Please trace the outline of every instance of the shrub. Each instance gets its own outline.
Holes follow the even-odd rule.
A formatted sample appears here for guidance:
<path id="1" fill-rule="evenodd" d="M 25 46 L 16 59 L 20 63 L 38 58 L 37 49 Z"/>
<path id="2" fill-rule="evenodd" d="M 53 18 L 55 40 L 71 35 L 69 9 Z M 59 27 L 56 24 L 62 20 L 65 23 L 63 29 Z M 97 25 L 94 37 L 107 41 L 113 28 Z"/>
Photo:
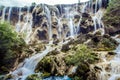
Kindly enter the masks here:
<path id="1" fill-rule="evenodd" d="M 109 3 L 109 7 L 108 5 L 106 13 L 103 18 L 103 19 L 106 25 L 111 25 L 115 27 L 118 27 L 120 24 L 120 15 L 119 17 L 120 13 L 120 0 L 111 0 Z"/>
<path id="2" fill-rule="evenodd" d="M 94 62 L 94 61 L 96 57 L 96 56 L 93 52 L 92 54 L 92 50 L 87 47 L 86 45 L 82 44 L 77 46 L 76 45 L 76 50 L 74 55 L 70 55 L 65 58 L 66 63 L 69 65 L 78 65 L 84 62 L 86 62 L 90 63 Z"/>
<path id="3" fill-rule="evenodd" d="M 1 62 L 0 66 L 0 70 L 1 72 L 4 70 L 1 70 L 3 66 L 6 66 L 7 68 L 14 65 L 11 64 L 14 62 L 12 62 L 15 58 L 19 56 L 20 54 L 17 53 L 21 53 L 21 47 L 22 49 L 21 45 L 22 46 L 25 44 L 23 40 L 19 37 L 18 36 L 16 32 L 15 32 L 13 28 L 9 23 L 5 22 L 0 22 L 0 64 Z"/>

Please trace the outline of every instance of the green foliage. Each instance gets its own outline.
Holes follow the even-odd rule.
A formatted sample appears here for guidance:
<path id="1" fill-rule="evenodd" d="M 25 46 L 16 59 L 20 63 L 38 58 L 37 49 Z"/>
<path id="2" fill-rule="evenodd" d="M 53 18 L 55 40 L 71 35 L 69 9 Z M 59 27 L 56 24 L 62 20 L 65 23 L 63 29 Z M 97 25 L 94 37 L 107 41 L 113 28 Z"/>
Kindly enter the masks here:
<path id="1" fill-rule="evenodd" d="M 114 39 L 110 38 L 103 38 L 103 39 L 98 42 L 100 43 L 97 43 L 96 48 L 97 51 L 109 51 L 113 50 L 117 47 L 117 43 Z"/>
<path id="2" fill-rule="evenodd" d="M 35 72 L 39 72 L 40 71 L 44 73 L 46 72 L 50 73 L 51 70 L 52 60 L 50 57 L 46 57 L 42 59 L 38 64 L 35 70 Z"/>
<path id="3" fill-rule="evenodd" d="M 66 63 L 69 65 L 79 65 L 81 63 L 86 62 L 91 63 L 95 61 L 96 56 L 93 52 L 92 54 L 92 50 L 90 49 L 85 45 L 82 44 L 75 47 L 76 48 L 75 53 L 74 55 L 70 55 L 65 58 Z"/>
<path id="4" fill-rule="evenodd" d="M 0 22 L 0 61 L 1 65 L 0 63 L 0 68 L 1 70 L 1 66 L 8 66 L 6 67 L 10 66 L 11 61 L 16 58 L 16 57 L 20 55 L 21 54 L 17 54 L 20 53 L 22 47 L 21 46 L 25 45 L 24 41 L 20 38 L 19 38 L 17 34 L 14 30 L 13 28 L 9 23 L 5 22 Z"/>
<path id="5" fill-rule="evenodd" d="M 35 6 L 36 4 L 34 1 L 31 5 L 31 6 Z"/>
<path id="6" fill-rule="evenodd" d="M 72 77 L 72 80 L 82 80 L 81 77 L 77 76 L 76 75 L 73 79 Z"/>
<path id="7" fill-rule="evenodd" d="M 103 43 L 105 47 L 111 48 L 114 49 L 115 48 L 115 44 L 110 41 L 112 40 L 105 38 L 104 38 L 102 43 Z"/>
<path id="8" fill-rule="evenodd" d="M 41 76 L 37 74 L 33 74 L 29 76 L 25 79 L 28 80 L 42 80 Z"/>
<path id="9" fill-rule="evenodd" d="M 120 13 L 120 0 L 112 0 L 109 2 L 109 6 L 107 7 L 107 11 L 104 17 L 103 18 L 104 21 L 106 25 L 111 25 L 115 27 L 118 27 L 120 24 L 120 15 L 119 17 Z"/>

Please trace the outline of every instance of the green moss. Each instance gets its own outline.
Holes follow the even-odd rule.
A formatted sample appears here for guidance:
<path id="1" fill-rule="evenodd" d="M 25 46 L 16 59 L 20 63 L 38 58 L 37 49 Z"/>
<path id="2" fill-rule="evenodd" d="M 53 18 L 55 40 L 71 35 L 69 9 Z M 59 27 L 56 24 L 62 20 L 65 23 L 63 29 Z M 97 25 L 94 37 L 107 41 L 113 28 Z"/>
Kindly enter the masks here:
<path id="1" fill-rule="evenodd" d="M 77 76 L 75 76 L 71 79 L 74 80 L 82 80 L 81 77 Z"/>
<path id="2" fill-rule="evenodd" d="M 46 72 L 50 73 L 51 69 L 52 62 L 50 57 L 46 57 L 42 59 L 38 64 L 36 68 L 35 72 L 39 72 L 40 71 L 44 73 L 45 72 Z"/>
<path id="3" fill-rule="evenodd" d="M 29 76 L 25 79 L 28 80 L 42 80 L 41 75 L 35 74 L 33 74 Z"/>
<path id="4" fill-rule="evenodd" d="M 95 50 L 100 51 L 110 51 L 115 49 L 117 45 L 116 41 L 110 38 L 103 38 L 97 45 L 98 48 Z"/>
<path id="5" fill-rule="evenodd" d="M 50 73 L 46 72 L 42 73 L 41 75 L 43 78 L 51 76 L 50 75 Z"/>
<path id="6" fill-rule="evenodd" d="M 18 38 L 18 34 L 14 31 L 13 26 L 12 27 L 9 23 L 5 22 L 0 22 L 0 64 L 1 62 L 0 66 L 0 73 L 4 73 L 4 71 L 2 67 L 1 66 L 5 66 L 9 71 L 9 68 L 13 66 L 15 60 L 15 58 L 16 58 L 20 55 L 23 48 L 24 45 L 25 47 L 25 43 L 19 36 Z M 11 63 L 12 61 L 13 63 Z"/>
<path id="7" fill-rule="evenodd" d="M 120 23 L 119 20 L 120 22 L 120 15 L 119 17 L 120 13 L 120 7 L 119 9 L 120 5 L 120 0 L 111 0 L 108 7 L 107 8 L 106 14 L 104 15 L 103 19 L 105 24 L 109 26 L 110 25 L 115 27 L 119 27 Z"/>
<path id="8" fill-rule="evenodd" d="M 95 57 L 97 56 L 93 55 L 94 53 L 93 54 L 91 49 L 90 49 L 85 45 L 82 44 L 77 46 L 73 49 L 77 48 L 76 49 L 75 54 L 67 56 L 66 58 L 65 56 L 65 60 L 66 64 L 71 65 L 78 65 L 83 62 L 87 62 L 86 61 L 90 63 L 93 63 L 95 61 Z"/>

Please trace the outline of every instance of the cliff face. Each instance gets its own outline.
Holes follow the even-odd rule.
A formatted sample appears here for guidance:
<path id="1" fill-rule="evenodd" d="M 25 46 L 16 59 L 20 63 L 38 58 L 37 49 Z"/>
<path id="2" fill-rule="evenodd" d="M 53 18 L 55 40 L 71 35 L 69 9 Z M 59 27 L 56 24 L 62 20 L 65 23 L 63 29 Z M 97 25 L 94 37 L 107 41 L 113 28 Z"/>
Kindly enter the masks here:
<path id="1" fill-rule="evenodd" d="M 103 1 L 101 0 L 101 2 L 96 2 L 98 3 L 92 2 L 88 2 L 79 4 L 67 5 L 57 5 L 53 6 L 44 4 L 29 6 L 31 7 L 3 7 L 0 11 L 0 19 L 3 21 L 7 20 L 9 22 L 13 25 L 14 25 L 16 30 L 24 39 L 27 43 L 34 42 L 44 41 L 48 41 L 52 39 L 56 41 L 57 40 L 62 40 L 67 37 L 74 36 L 80 33 L 86 34 L 87 33 L 92 32 L 98 29 L 99 28 L 103 28 L 103 26 L 101 23 L 100 18 L 95 18 L 98 17 L 100 17 L 99 14 L 101 15 L 101 13 L 99 13 L 98 12 L 98 16 L 96 16 L 96 12 L 99 11 L 105 11 L 103 10 L 99 10 L 102 8 L 106 8 L 108 1 L 109 0 Z"/>

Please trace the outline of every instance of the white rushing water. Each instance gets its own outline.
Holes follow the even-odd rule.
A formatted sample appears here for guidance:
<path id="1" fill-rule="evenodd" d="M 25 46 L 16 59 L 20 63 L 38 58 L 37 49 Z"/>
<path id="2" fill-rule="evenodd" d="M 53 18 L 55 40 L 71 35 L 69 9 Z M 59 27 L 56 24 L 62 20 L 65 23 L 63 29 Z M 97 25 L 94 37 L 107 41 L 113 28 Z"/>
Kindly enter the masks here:
<path id="1" fill-rule="evenodd" d="M 65 15 L 68 22 L 69 32 L 70 33 L 69 37 L 74 37 L 75 35 L 75 28 L 74 30 L 75 26 L 74 28 L 73 17 L 73 13 L 74 15 L 73 11 L 71 14 L 70 9 L 70 7 L 65 7 Z"/>
<path id="2" fill-rule="evenodd" d="M 14 71 L 9 74 L 12 74 L 14 76 L 14 80 L 20 80 L 18 79 L 22 80 L 26 80 L 25 79 L 28 75 L 33 74 L 36 67 L 39 61 L 46 55 L 48 55 L 46 54 L 54 49 L 49 46 L 46 46 L 46 48 L 43 52 L 39 53 L 38 53 L 35 55 L 29 58 L 25 59 L 25 62 L 24 60 L 23 65 Z M 20 74 L 22 75 L 19 75 Z"/>
<path id="3" fill-rule="evenodd" d="M 49 27 L 48 25 L 49 35 L 48 33 L 49 37 L 49 40 L 53 39 L 52 38 L 52 25 L 51 18 L 51 14 L 49 9 L 46 5 L 45 7 L 46 13 L 48 21 Z"/>
<path id="4" fill-rule="evenodd" d="M 23 35 L 23 37 L 26 43 L 28 44 L 31 38 L 30 37 L 30 36 L 32 32 L 32 22 L 33 24 L 32 19 L 32 14 L 30 12 L 30 7 L 27 8 L 27 13 L 25 17 L 24 18 L 24 26 L 23 24 L 21 31 L 20 29 L 20 33 L 24 34 Z M 17 27 L 19 28 L 20 27 L 19 24 L 19 22 Z"/>
<path id="5" fill-rule="evenodd" d="M 8 18 L 7 21 L 10 22 L 11 15 L 12 7 L 10 7 L 9 10 L 8 14 Z"/>
<path id="6" fill-rule="evenodd" d="M 104 26 L 104 22 L 103 24 L 102 19 L 104 12 L 104 10 L 102 8 L 102 0 L 96 0 L 95 9 L 94 15 L 92 15 L 92 19 L 94 24 L 94 32 L 96 32 L 98 28 L 99 29 L 101 30 L 101 34 L 104 35 L 105 33 Z"/>
<path id="7" fill-rule="evenodd" d="M 120 80 L 120 45 L 116 48 L 115 52 L 118 54 L 114 57 L 114 59 L 110 61 L 111 65 L 111 72 L 110 70 L 111 75 L 109 79 L 107 80 L 117 80 L 119 78 Z"/>
<path id="8" fill-rule="evenodd" d="M 19 10 L 19 14 L 18 21 L 16 25 L 16 31 L 19 32 L 20 31 L 21 23 L 20 25 L 21 19 L 21 10 L 22 8 L 20 6 Z"/>
<path id="9" fill-rule="evenodd" d="M 2 21 L 5 21 L 5 14 L 7 7 L 4 7 L 2 13 Z"/>
<path id="10" fill-rule="evenodd" d="M 46 50 L 45 50 L 41 53 L 37 53 L 37 54 L 31 57 L 26 59 L 23 63 L 23 65 L 15 70 L 16 71 L 14 71 L 10 73 L 14 76 L 14 80 L 19 80 L 21 77 L 21 80 L 25 80 L 25 79 L 28 75 L 33 74 L 36 67 L 36 66 L 41 59 L 49 52 L 54 49 L 49 46 L 47 46 Z M 23 17 L 23 21 L 21 21 L 22 15 L 20 15 L 24 12 L 20 11 L 23 9 L 21 8 L 19 8 L 19 12 L 18 21 L 16 24 L 16 31 L 22 34 L 24 39 L 27 44 L 30 42 L 30 39 L 32 31 L 32 27 L 33 21 L 32 22 L 33 17 L 31 12 L 30 11 L 30 7 L 27 7 L 27 10 L 25 16 Z M 78 6 L 77 4 L 75 12 L 73 11 L 69 11 L 73 8 L 67 7 L 65 7 L 65 15 L 68 22 L 69 32 L 70 33 L 69 37 L 74 37 L 78 32 L 80 28 L 80 25 L 82 20 L 82 16 L 81 15 L 79 21 L 77 25 L 77 30 L 75 29 L 74 20 L 73 21 L 74 17 L 74 13 L 77 12 Z M 94 24 L 94 31 L 95 31 L 99 28 L 103 28 L 104 31 L 104 25 L 101 19 L 102 17 L 102 12 L 98 10 L 97 12 L 97 7 L 95 9 L 94 17 L 93 15 L 92 17 Z M 53 39 L 52 38 L 53 32 L 52 34 L 53 29 L 52 31 L 51 13 L 50 8 L 49 10 L 48 6 L 42 5 L 43 10 L 46 14 L 48 21 L 48 25 L 50 26 L 47 26 L 49 32 L 48 33 L 49 40 Z M 58 15 L 61 16 L 57 19 L 58 21 L 58 30 L 59 38 L 61 38 L 63 33 L 63 24 L 62 26 L 60 17 L 62 16 Z M 91 4 L 85 3 L 82 5 L 81 14 L 86 12 L 86 8 Z M 5 16 L 6 8 L 8 7 L 4 7 L 2 14 L 2 20 L 5 21 Z M 8 16 L 8 20 L 10 23 L 10 19 L 12 8 L 12 7 L 9 8 Z M 65 80 L 67 79 L 69 80 L 67 76 L 64 76 L 64 78 L 57 77 L 57 78 L 53 80 L 60 80 L 65 79 Z M 96 6 L 99 6 L 97 4 L 98 4 L 98 2 L 101 7 L 101 2 L 97 0 L 96 0 Z M 51 78 L 53 77 L 48 78 L 50 79 L 44 79 L 47 80 L 52 80 Z M 62 8 L 61 6 L 61 10 L 62 12 Z M 112 76 L 111 76 L 111 78 L 114 78 Z M 55 0 L 58 2 L 60 1 Z M 112 71 L 115 72 L 116 74 L 116 71 Z M 55 12 L 54 15 L 56 15 Z M 20 24 L 23 23 L 23 25 Z M 75 0 L 71 0 L 73 1 Z M 1 4 L 1 0 L 0 2 Z M 59 12 L 58 14 L 60 14 Z M 103 73 L 105 73 L 104 71 Z M 109 79 L 111 80 L 113 79 L 111 79 Z M 9 0 L 8 1 L 9 3 Z M 21 5 L 22 7 L 22 4 Z M 104 35 L 104 32 L 103 33 Z"/>
<path id="11" fill-rule="evenodd" d="M 114 56 L 116 57 L 113 57 L 110 61 L 103 57 L 104 61 L 103 59 L 104 62 L 100 63 L 99 66 L 100 68 L 100 65 L 102 70 L 99 75 L 99 79 L 97 80 L 116 80 L 120 79 L 120 43 L 119 45 L 114 52 L 118 53 Z M 108 65 L 109 70 L 106 70 L 106 68 Z M 120 38 L 119 40 L 116 40 L 120 42 Z M 104 55 L 105 55 L 105 54 L 104 53 Z M 101 66 L 101 64 L 102 64 L 102 65 Z"/>

